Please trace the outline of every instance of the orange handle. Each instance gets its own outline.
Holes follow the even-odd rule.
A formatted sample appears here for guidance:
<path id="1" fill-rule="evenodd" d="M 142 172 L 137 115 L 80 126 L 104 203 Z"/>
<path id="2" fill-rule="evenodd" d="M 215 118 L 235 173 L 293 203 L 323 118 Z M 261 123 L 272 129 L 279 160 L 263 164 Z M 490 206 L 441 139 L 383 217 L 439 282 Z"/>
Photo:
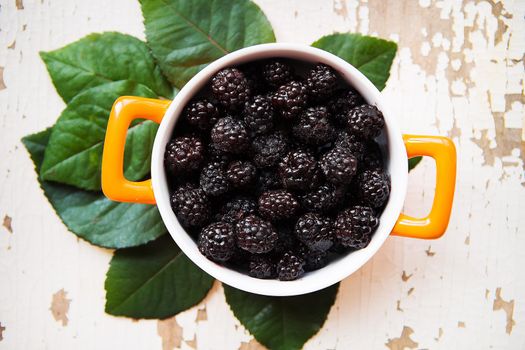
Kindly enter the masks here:
<path id="1" fill-rule="evenodd" d="M 134 119 L 148 119 L 160 124 L 163 117 L 171 101 L 128 96 L 122 96 L 116 100 L 112 108 L 108 123 L 105 140 L 102 162 L 102 172 L 101 179 L 103 192 L 109 199 L 122 202 L 129 202 L 149 204 L 155 204 L 156 202 L 152 188 L 151 179 L 139 182 L 133 182 L 126 179 L 123 172 L 124 154 L 127 130 Z"/>
<path id="2" fill-rule="evenodd" d="M 429 136 L 403 135 L 403 137 L 409 158 L 417 156 L 429 156 L 435 159 L 436 165 L 436 183 L 434 200 L 431 211 L 427 217 L 423 218 L 414 218 L 401 213 L 391 235 L 416 238 L 431 239 L 435 239 L 440 237 L 444 234 L 449 222 L 453 201 L 456 177 L 456 151 L 454 143 L 447 137 Z"/>

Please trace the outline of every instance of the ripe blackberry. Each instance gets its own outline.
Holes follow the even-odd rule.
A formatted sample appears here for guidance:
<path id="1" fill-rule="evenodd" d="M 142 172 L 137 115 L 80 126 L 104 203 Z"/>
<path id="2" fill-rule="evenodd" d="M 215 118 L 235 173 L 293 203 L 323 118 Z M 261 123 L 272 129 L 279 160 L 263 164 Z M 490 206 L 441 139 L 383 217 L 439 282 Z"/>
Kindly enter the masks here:
<path id="1" fill-rule="evenodd" d="M 325 183 L 309 192 L 299 196 L 299 201 L 305 210 L 321 213 L 327 213 L 337 208 L 341 203 L 345 193 L 345 188 L 337 186 L 331 183 Z"/>
<path id="2" fill-rule="evenodd" d="M 349 132 L 357 135 L 365 139 L 372 139 L 379 136 L 385 124 L 383 114 L 374 106 L 366 104 L 354 108 L 346 113 L 346 122 L 345 124 Z"/>
<path id="3" fill-rule="evenodd" d="M 251 91 L 247 80 L 243 72 L 236 68 L 225 68 L 218 72 L 211 80 L 211 87 L 214 95 L 221 104 L 227 108 L 234 110 L 241 108 L 248 99 L 251 94 Z"/>
<path id="4" fill-rule="evenodd" d="M 237 222 L 235 229 L 236 231 L 237 245 L 241 248 L 253 254 L 267 253 L 273 249 L 278 239 L 278 235 L 270 222 L 266 221 L 255 215 L 249 215 Z"/>
<path id="5" fill-rule="evenodd" d="M 235 251 L 235 235 L 233 227 L 231 224 L 222 222 L 217 222 L 209 225 L 202 230 L 199 236 L 198 243 L 199 251 L 208 258 L 215 261 L 222 262 L 229 260 L 233 255 Z"/>
<path id="6" fill-rule="evenodd" d="M 269 97 L 264 95 L 257 95 L 252 99 L 245 103 L 243 114 L 245 123 L 249 130 L 255 135 L 260 135 L 268 133 L 273 127 L 274 110 Z"/>
<path id="7" fill-rule="evenodd" d="M 276 88 L 292 80 L 293 76 L 293 71 L 291 67 L 286 63 L 282 60 L 272 60 L 263 65 L 262 74 L 263 78 L 268 85 L 273 88 Z"/>
<path id="8" fill-rule="evenodd" d="M 258 201 L 259 211 L 261 215 L 271 221 L 276 221 L 290 218 L 295 215 L 299 208 L 299 204 L 292 194 L 284 190 L 273 190 L 265 192 L 260 196 Z"/>
<path id="9" fill-rule="evenodd" d="M 267 255 L 253 255 L 250 260 L 249 265 L 249 276 L 261 279 L 276 278 L 276 267 L 271 256 Z"/>
<path id="10" fill-rule="evenodd" d="M 219 118 L 219 111 L 216 105 L 207 99 L 202 99 L 190 102 L 186 107 L 183 113 L 183 118 L 192 126 L 202 131 L 209 131 Z"/>
<path id="11" fill-rule="evenodd" d="M 205 193 L 210 196 L 214 197 L 219 196 L 225 193 L 230 189 L 230 185 L 226 175 L 225 164 L 221 162 L 210 162 L 203 167 L 200 176 L 200 186 Z"/>
<path id="12" fill-rule="evenodd" d="M 247 198 L 240 197 L 229 201 L 223 207 L 220 214 L 218 216 L 218 220 L 234 224 L 240 220 L 251 214 L 255 214 L 257 211 L 257 204 L 254 200 Z"/>
<path id="13" fill-rule="evenodd" d="M 218 120 L 218 121 L 213 127 L 211 131 L 211 138 L 216 148 L 222 151 L 232 153 L 243 153 L 247 147 L 249 140 L 248 132 L 243 122 L 235 119 L 231 116 L 227 116 Z"/>
<path id="14" fill-rule="evenodd" d="M 336 92 L 333 98 L 326 104 L 332 114 L 333 119 L 341 125 L 345 125 L 346 120 L 345 116 L 345 112 L 350 110 L 365 103 L 365 102 L 361 95 L 357 91 L 352 88 L 342 89 Z"/>
<path id="15" fill-rule="evenodd" d="M 370 141 L 365 144 L 364 154 L 362 160 L 359 164 L 359 172 L 362 172 L 366 170 L 372 170 L 383 171 L 384 167 L 382 154 L 378 144 L 374 141 Z"/>
<path id="16" fill-rule="evenodd" d="M 201 140 L 196 137 L 187 137 L 177 137 L 173 139 L 167 144 L 164 156 L 164 161 L 166 169 L 173 175 L 177 175 L 191 172 L 199 169 L 204 159 L 205 148 Z"/>
<path id="17" fill-rule="evenodd" d="M 288 153 L 279 164 L 278 169 L 279 176 L 284 187 L 290 190 L 306 190 L 317 187 L 320 181 L 321 173 L 314 155 L 309 152 L 302 150 L 295 150 Z"/>
<path id="18" fill-rule="evenodd" d="M 301 216 L 296 223 L 294 232 L 297 238 L 311 250 L 320 251 L 326 251 L 333 245 L 334 239 L 333 224 L 330 218 L 314 213 L 308 213 Z"/>
<path id="19" fill-rule="evenodd" d="M 271 167 L 277 164 L 287 152 L 288 148 L 288 141 L 286 136 L 280 132 L 276 132 L 271 134 L 260 136 L 254 139 L 252 145 L 254 156 L 253 160 L 256 166 L 260 168 Z"/>
<path id="20" fill-rule="evenodd" d="M 335 142 L 335 146 L 338 147 L 346 148 L 360 161 L 362 160 L 365 152 L 365 143 L 357 136 L 344 131 L 339 132 Z"/>
<path id="21" fill-rule="evenodd" d="M 335 71 L 330 67 L 324 64 L 319 63 L 309 72 L 306 78 L 306 84 L 308 88 L 308 93 L 310 98 L 315 101 L 319 102 L 326 98 L 333 93 L 338 81 L 338 77 Z"/>
<path id="22" fill-rule="evenodd" d="M 278 279 L 282 281 L 289 281 L 294 280 L 300 277 L 304 274 L 304 267 L 305 263 L 303 259 L 296 254 L 292 252 L 286 252 L 279 261 L 277 265 L 277 271 Z"/>
<path id="23" fill-rule="evenodd" d="M 327 180 L 335 184 L 349 184 L 357 170 L 357 160 L 350 150 L 342 147 L 334 147 L 333 149 L 326 153 L 321 157 L 320 164 L 322 170 L 325 175 Z"/>
<path id="24" fill-rule="evenodd" d="M 277 189 L 281 187 L 281 182 L 276 172 L 272 169 L 266 169 L 259 171 L 259 175 L 256 180 L 256 193 L 260 194 L 269 190 Z"/>
<path id="25" fill-rule="evenodd" d="M 182 226 L 187 227 L 201 227 L 209 221 L 211 213 L 209 200 L 205 193 L 199 188 L 195 188 L 188 184 L 186 184 L 178 188 L 171 194 L 170 201 L 172 209 Z"/>
<path id="26" fill-rule="evenodd" d="M 372 208 L 364 206 L 354 206 L 339 213 L 336 219 L 334 227 L 336 237 L 343 246 L 359 249 L 365 248 L 370 242 L 372 236 L 379 224 L 379 219 L 376 217 Z"/>
<path id="27" fill-rule="evenodd" d="M 292 128 L 293 136 L 299 140 L 309 145 L 317 146 L 325 144 L 333 140 L 334 136 L 334 129 L 330 121 L 329 114 L 326 107 L 319 106 L 317 107 L 310 107 L 303 112 L 300 117 L 295 123 Z"/>
<path id="28" fill-rule="evenodd" d="M 375 208 L 382 207 L 388 199 L 390 192 L 390 182 L 387 175 L 385 173 L 375 170 L 367 170 L 357 176 L 357 181 L 358 195 L 363 202 Z"/>
<path id="29" fill-rule="evenodd" d="M 226 173 L 226 177 L 233 187 L 238 188 L 245 188 L 249 185 L 253 183 L 256 177 L 256 168 L 251 162 L 247 161 L 232 161 L 228 166 Z"/>
<path id="30" fill-rule="evenodd" d="M 306 85 L 299 81 L 291 81 L 279 87 L 276 92 L 272 96 L 272 104 L 280 113 L 285 119 L 292 119 L 299 115 L 306 106 L 308 98 Z"/>
<path id="31" fill-rule="evenodd" d="M 298 255 L 306 262 L 304 267 L 305 271 L 312 271 L 317 270 L 327 265 L 328 261 L 328 253 L 324 251 L 310 250 L 305 245 L 301 245 L 297 251 Z"/>

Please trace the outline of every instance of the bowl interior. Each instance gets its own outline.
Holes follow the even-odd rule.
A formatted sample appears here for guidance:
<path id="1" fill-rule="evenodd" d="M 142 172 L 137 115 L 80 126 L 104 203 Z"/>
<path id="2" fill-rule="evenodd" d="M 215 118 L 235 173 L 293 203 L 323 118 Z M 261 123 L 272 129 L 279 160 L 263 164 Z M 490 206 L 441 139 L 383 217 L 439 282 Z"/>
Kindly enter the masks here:
<path id="1" fill-rule="evenodd" d="M 284 296 L 304 294 L 325 288 L 343 279 L 358 269 L 372 257 L 389 235 L 401 211 L 406 191 L 407 172 L 407 161 L 406 152 L 397 123 L 384 103 L 380 93 L 366 77 L 350 64 L 334 55 L 322 50 L 303 45 L 275 43 L 253 46 L 233 52 L 213 62 L 201 71 L 185 85 L 173 101 L 165 115 L 156 136 L 152 157 L 152 182 L 158 209 L 169 232 L 184 253 L 196 264 L 213 277 L 231 286 L 252 293 L 275 296 Z M 196 243 L 183 229 L 170 207 L 168 182 L 165 173 L 163 159 L 165 147 L 171 136 L 178 118 L 184 107 L 209 81 L 216 72 L 223 68 L 272 57 L 284 57 L 311 63 L 322 62 L 332 67 L 370 103 L 375 105 L 382 111 L 385 118 L 385 129 L 377 140 L 385 157 L 386 168 L 390 175 L 392 188 L 388 202 L 380 218 L 380 224 L 369 245 L 365 248 L 337 258 L 324 268 L 307 273 L 302 277 L 293 281 L 264 280 L 253 278 L 243 273 L 210 261 L 199 252 Z"/>

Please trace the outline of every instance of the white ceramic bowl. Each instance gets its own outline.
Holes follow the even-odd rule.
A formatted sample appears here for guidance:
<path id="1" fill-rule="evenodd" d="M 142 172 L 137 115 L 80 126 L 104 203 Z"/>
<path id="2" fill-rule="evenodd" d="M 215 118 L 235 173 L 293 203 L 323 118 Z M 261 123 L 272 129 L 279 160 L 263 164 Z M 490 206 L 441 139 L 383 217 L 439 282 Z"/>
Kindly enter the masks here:
<path id="1" fill-rule="evenodd" d="M 249 292 L 272 296 L 288 296 L 308 293 L 322 289 L 340 281 L 364 265 L 378 250 L 390 234 L 401 212 L 407 189 L 407 151 L 398 124 L 377 88 L 357 69 L 337 56 L 322 50 L 308 46 L 293 44 L 276 43 L 253 46 L 233 52 L 213 62 L 193 77 L 181 90 L 165 112 L 154 142 L 151 166 L 152 183 L 155 200 L 163 220 L 169 232 L 182 251 L 197 265 L 210 275 L 231 286 Z M 210 80 L 213 75 L 222 68 L 239 65 L 247 62 L 274 57 L 284 57 L 312 63 L 322 62 L 332 67 L 371 104 L 375 105 L 382 111 L 385 118 L 385 130 L 378 140 L 383 148 L 387 170 L 391 177 L 391 191 L 389 199 L 380 219 L 380 224 L 369 245 L 365 248 L 340 257 L 323 268 L 306 274 L 297 280 L 287 281 L 257 279 L 210 261 L 198 251 L 196 242 L 188 235 L 178 221 L 171 208 L 168 184 L 163 160 L 164 151 L 184 107 Z M 114 193 L 114 183 L 104 178 L 110 171 L 105 149 L 103 164 L 103 190 L 110 199 L 141 202 L 140 199 L 121 198 Z M 105 148 L 108 148 L 109 137 L 116 131 L 108 126 L 108 134 Z M 118 101 L 113 108 L 116 114 L 122 109 Z"/>

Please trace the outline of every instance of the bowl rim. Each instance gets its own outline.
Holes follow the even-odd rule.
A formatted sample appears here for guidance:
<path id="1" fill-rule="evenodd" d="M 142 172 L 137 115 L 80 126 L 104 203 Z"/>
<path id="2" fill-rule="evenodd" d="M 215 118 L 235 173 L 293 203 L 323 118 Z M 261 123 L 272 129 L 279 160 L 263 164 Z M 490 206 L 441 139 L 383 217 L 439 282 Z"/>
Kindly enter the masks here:
<path id="1" fill-rule="evenodd" d="M 306 45 L 285 43 L 273 43 L 252 46 L 232 52 L 214 61 L 199 72 L 182 88 L 171 103 L 162 120 L 154 141 L 151 164 L 152 186 L 159 211 L 168 231 L 183 253 L 199 267 L 213 277 L 228 285 L 247 292 L 271 296 L 290 296 L 304 294 L 320 290 L 341 281 L 364 265 L 381 247 L 392 230 L 401 212 L 406 194 L 408 171 L 406 150 L 398 124 L 380 92 L 362 73 L 349 63 L 326 51 Z M 230 66 L 237 66 L 244 63 L 272 57 L 290 58 L 314 63 L 319 62 L 324 63 L 332 67 L 364 97 L 367 102 L 376 105 L 382 112 L 385 118 L 385 130 L 383 134 L 388 141 L 383 146 L 387 148 L 388 155 L 387 166 L 391 179 L 391 193 L 387 204 L 380 218 L 380 224 L 367 248 L 355 251 L 332 262 L 321 269 L 307 273 L 302 277 L 293 281 L 281 281 L 274 279 L 257 279 L 211 261 L 199 252 L 196 242 L 186 232 L 178 221 L 170 206 L 169 191 L 163 161 L 165 147 L 170 138 L 176 122 L 184 107 L 218 70 Z"/>

